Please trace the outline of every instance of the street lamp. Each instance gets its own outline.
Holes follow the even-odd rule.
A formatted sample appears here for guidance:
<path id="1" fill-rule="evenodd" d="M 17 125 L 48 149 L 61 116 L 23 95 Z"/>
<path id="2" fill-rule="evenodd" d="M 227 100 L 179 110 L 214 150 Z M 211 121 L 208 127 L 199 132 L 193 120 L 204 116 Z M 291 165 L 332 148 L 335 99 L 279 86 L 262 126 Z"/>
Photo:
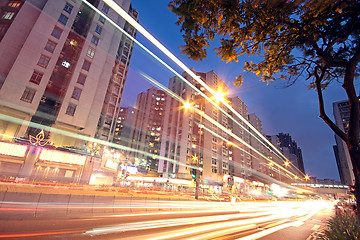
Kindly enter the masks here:
<path id="1" fill-rule="evenodd" d="M 307 175 L 306 174 L 305 179 L 306 181 L 310 179 L 311 178 Z"/>
<path id="2" fill-rule="evenodd" d="M 291 164 L 287 161 L 285 161 L 284 164 L 285 167 L 287 167 Z"/>

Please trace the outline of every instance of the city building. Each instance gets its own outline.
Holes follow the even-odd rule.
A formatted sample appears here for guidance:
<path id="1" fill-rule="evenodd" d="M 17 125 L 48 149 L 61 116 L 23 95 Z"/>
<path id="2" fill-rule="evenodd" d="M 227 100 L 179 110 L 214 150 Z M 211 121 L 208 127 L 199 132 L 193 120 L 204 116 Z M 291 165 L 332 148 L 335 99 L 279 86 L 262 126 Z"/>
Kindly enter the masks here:
<path id="1" fill-rule="evenodd" d="M 279 133 L 277 136 L 280 142 L 279 146 L 282 152 L 288 160 L 304 174 L 305 174 L 305 172 L 302 154 L 301 148 L 297 146 L 297 144 L 288 133 Z"/>
<path id="2" fill-rule="evenodd" d="M 224 175 L 228 175 L 230 171 L 229 163 L 231 160 L 230 145 L 229 144 L 230 138 L 228 134 L 224 129 L 229 130 L 228 117 L 223 113 L 227 111 L 218 100 L 214 99 L 224 111 L 223 112 L 209 102 L 205 100 L 204 96 L 213 97 L 209 92 L 186 73 L 182 75 L 187 81 L 194 85 L 196 89 L 192 88 L 179 77 L 175 76 L 169 80 L 169 89 L 185 100 L 190 107 L 186 107 L 182 102 L 177 99 L 167 97 L 166 104 L 165 119 L 161 155 L 166 158 L 159 163 L 159 172 L 163 173 L 163 176 L 176 176 L 180 178 L 190 178 L 192 169 L 186 166 L 202 169 L 198 173 L 203 182 L 209 183 L 222 182 Z M 204 73 L 195 72 L 205 83 L 217 92 L 226 97 L 227 87 L 214 71 Z M 219 128 L 214 122 L 219 122 L 223 128 Z"/>
<path id="3" fill-rule="evenodd" d="M 250 170 L 252 167 L 252 159 L 251 152 L 250 148 L 233 137 L 232 136 L 231 141 L 236 144 L 230 146 L 231 157 L 230 168 L 231 170 L 230 175 L 236 176 L 244 178 L 249 178 L 253 174 Z M 250 132 L 248 126 L 246 126 L 240 118 L 230 111 L 229 113 L 236 121 L 229 121 L 232 132 L 250 146 Z M 228 99 L 230 104 L 233 109 L 241 115 L 244 119 L 248 120 L 248 110 L 247 106 L 240 98 L 236 96 Z"/>
<path id="4" fill-rule="evenodd" d="M 85 167 L 94 165 L 86 163 L 91 154 L 91 163 L 101 155 L 86 142 L 82 136 L 95 137 L 108 140 L 115 126 L 133 44 L 129 39 L 106 19 L 106 16 L 135 37 L 136 32 L 113 10 L 101 0 L 78 1 L 74 0 L 6 0 L 0 2 L 0 54 L 7 57 L 0 58 L 0 111 L 1 117 L 0 140 L 4 142 L 16 142 L 27 149 L 20 159 L 11 162 L 1 159 L 0 174 L 12 172 L 28 177 L 41 176 L 62 181 L 79 182 Z M 131 8 L 130 0 L 114 0 L 137 20 L 137 11 Z M 100 167 L 115 173 L 114 165 L 101 161 Z M 98 9 L 104 16 L 95 11 L 91 8 Z M 88 152 L 89 157 L 81 154 Z M 31 143 L 36 143 L 35 150 Z"/>
<path id="5" fill-rule="evenodd" d="M 340 179 L 342 184 L 347 185 L 354 185 L 354 179 L 355 181 L 353 170 L 351 159 L 347 147 L 346 143 L 339 137 L 335 134 L 336 146 L 334 151 L 337 163 Z M 335 124 L 343 131 L 347 134 L 350 114 L 350 110 L 348 101 L 340 101 L 333 103 L 333 112 L 335 120 Z"/>
<path id="6" fill-rule="evenodd" d="M 160 150 L 164 120 L 165 104 L 165 94 L 162 90 L 158 90 L 153 87 L 139 94 L 138 95 L 135 108 L 136 112 L 134 123 L 134 126 L 130 135 L 130 141 L 129 146 L 133 149 L 131 153 L 128 153 L 131 160 L 137 167 L 143 170 L 151 171 L 153 173 L 157 173 L 158 169 Z"/>

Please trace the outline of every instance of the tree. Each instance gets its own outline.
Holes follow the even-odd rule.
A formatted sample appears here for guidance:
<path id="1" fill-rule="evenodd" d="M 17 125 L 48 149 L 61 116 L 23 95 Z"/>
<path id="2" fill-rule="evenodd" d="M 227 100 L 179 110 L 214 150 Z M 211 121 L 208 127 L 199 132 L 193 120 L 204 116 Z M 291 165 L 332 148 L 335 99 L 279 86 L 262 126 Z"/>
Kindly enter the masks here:
<path id="1" fill-rule="evenodd" d="M 192 60 L 201 60 L 207 56 L 207 48 L 210 42 L 219 39 L 219 47 L 215 49 L 218 57 L 227 62 L 238 61 L 239 56 L 245 54 L 249 56 L 260 55 L 262 60 L 257 63 L 246 61 L 243 69 L 257 74 L 261 80 L 268 84 L 276 79 L 287 80 L 290 84 L 301 78 L 309 81 L 309 89 L 315 89 L 318 94 L 320 116 L 325 122 L 340 138 L 346 142 L 352 162 L 355 179 L 355 196 L 357 200 L 358 217 L 360 214 L 360 161 L 359 124 L 360 118 L 359 99 L 355 91 L 354 82 L 359 73 L 360 49 L 360 2 L 355 0 L 239 0 L 174 0 L 169 3 L 169 9 L 178 16 L 177 24 L 181 26 L 185 45 L 180 47 L 183 54 L 187 54 Z M 322 91 L 333 81 L 340 82 L 347 95 L 350 108 L 350 115 L 348 131 L 344 133 L 325 113 Z M 237 86 L 241 86 L 243 75 L 239 75 L 233 83 Z"/>

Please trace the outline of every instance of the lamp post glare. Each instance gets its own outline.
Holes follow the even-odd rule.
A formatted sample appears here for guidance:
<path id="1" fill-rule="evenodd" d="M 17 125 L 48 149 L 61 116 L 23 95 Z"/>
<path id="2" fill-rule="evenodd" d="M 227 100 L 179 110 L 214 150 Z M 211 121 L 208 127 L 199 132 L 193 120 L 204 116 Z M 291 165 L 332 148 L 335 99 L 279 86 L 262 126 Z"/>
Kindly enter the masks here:
<path id="1" fill-rule="evenodd" d="M 190 104 L 187 100 L 187 102 L 184 102 L 183 108 L 188 109 L 192 108 L 191 107 L 191 102 Z"/>

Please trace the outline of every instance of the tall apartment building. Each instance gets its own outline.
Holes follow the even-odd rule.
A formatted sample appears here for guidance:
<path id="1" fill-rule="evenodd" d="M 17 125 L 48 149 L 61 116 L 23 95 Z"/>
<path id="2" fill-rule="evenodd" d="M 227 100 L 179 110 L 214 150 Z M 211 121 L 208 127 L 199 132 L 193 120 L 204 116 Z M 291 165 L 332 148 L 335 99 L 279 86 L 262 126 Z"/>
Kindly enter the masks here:
<path id="1" fill-rule="evenodd" d="M 248 178 L 252 175 L 251 171 L 252 165 L 251 152 L 250 148 L 233 137 L 232 136 L 231 141 L 236 144 L 230 146 L 231 157 L 230 168 L 231 168 L 230 175 L 239 176 L 239 177 Z M 237 121 L 229 121 L 232 132 L 246 143 L 250 145 L 250 138 L 249 129 L 240 119 L 240 118 L 231 112 L 228 113 Z M 228 99 L 230 104 L 234 110 L 238 112 L 242 117 L 248 120 L 248 109 L 246 104 L 238 97 L 233 97 Z"/>
<path id="2" fill-rule="evenodd" d="M 336 144 L 336 148 L 334 148 L 338 169 L 341 181 L 342 184 L 349 185 L 354 185 L 354 176 L 352 164 L 350 156 L 345 142 L 336 135 L 335 136 Z M 349 121 L 350 114 L 350 110 L 348 101 L 341 101 L 333 103 L 333 111 L 336 125 L 343 131 L 347 134 Z"/>
<path id="3" fill-rule="evenodd" d="M 115 127 L 115 131 L 112 142 L 119 144 L 123 146 L 129 146 L 130 141 L 130 137 L 134 127 L 136 112 L 135 108 L 131 107 L 120 107 L 119 115 L 118 116 Z"/>
<path id="4" fill-rule="evenodd" d="M 45 139 L 55 146 L 84 148 L 84 141 L 76 137 L 77 134 L 108 139 L 112 128 L 115 124 L 132 49 L 133 43 L 100 14 L 96 12 L 83 1 L 73 0 L 5 0 L 0 2 L 0 54 L 7 57 L 0 58 L 0 112 L 2 116 L 0 132 L 0 140 L 9 141 L 19 138 L 26 139 L 36 136 L 41 129 L 45 129 Z M 101 0 L 89 0 L 90 5 L 96 8 L 127 31 L 136 34 L 119 15 Z M 130 0 L 114 0 L 136 19 L 137 11 L 131 8 Z M 79 174 L 82 170 L 76 166 L 75 175 Z M 62 134 L 61 129 L 69 133 L 66 135 Z"/>
<path id="5" fill-rule="evenodd" d="M 157 173 L 158 169 L 161 139 L 162 140 L 163 122 L 165 107 L 165 94 L 162 90 L 158 90 L 153 87 L 139 94 L 137 98 L 135 109 L 136 109 L 136 113 L 133 130 L 130 136 L 130 147 L 135 150 L 130 155 L 137 167 L 141 169 Z"/>
<path id="6" fill-rule="evenodd" d="M 269 169 L 269 163 L 267 159 L 267 157 L 271 159 L 275 157 L 271 155 L 269 150 L 266 146 L 268 145 L 266 143 L 265 146 L 262 139 L 252 130 L 251 129 L 250 142 L 251 146 L 256 150 L 251 150 L 252 168 L 254 170 L 255 170 L 254 174 L 263 174 L 268 175 L 270 174 Z M 260 118 L 254 113 L 250 113 L 252 114 L 249 114 L 249 123 L 261 134 L 263 134 L 262 126 L 262 122 Z"/>
<path id="7" fill-rule="evenodd" d="M 7 30 L 1 37 L 0 48 L 1 54 L 8 58 L 1 58 L 1 84 L 0 97 L 3 113 L 11 115 L 21 119 L 48 126 L 90 136 L 95 136 L 103 106 L 108 102 L 116 104 L 120 101 L 126 74 L 121 76 L 113 71 L 117 68 L 119 55 L 125 51 L 123 47 L 127 40 L 123 40 L 123 35 L 103 17 L 96 13 L 82 1 L 49 0 L 25 1 L 2 1 L 2 16 L 10 14 L 4 21 L 8 22 Z M 39 130 L 25 124 L 21 125 L 10 124 L 1 130 L 7 135 L 18 137 L 25 137 L 36 134 Z M 124 28 L 126 23 L 118 14 L 101 1 L 93 0 L 90 3 Z M 80 146 L 81 141 L 55 133 L 48 133 L 51 143 L 62 146 Z M 137 13 L 131 8 L 129 0 L 117 0 L 119 4 L 132 13 Z M 113 118 L 116 110 L 112 109 L 106 112 Z M 13 9 L 17 12 L 10 16 Z M 22 3 L 14 6 L 16 2 Z"/>
<path id="8" fill-rule="evenodd" d="M 230 128 L 227 116 L 203 97 L 200 93 L 213 97 L 210 93 L 185 72 L 182 76 L 195 86 L 198 91 L 194 90 L 181 79 L 176 76 L 170 79 L 169 84 L 169 89 L 184 99 L 199 111 L 197 111 L 185 108 L 182 103 L 175 99 L 168 97 L 166 101 L 165 121 L 164 126 L 163 138 L 161 150 L 161 155 L 171 160 L 161 160 L 159 164 L 159 172 L 163 172 L 163 176 L 176 176 L 182 178 L 190 178 L 191 170 L 185 165 L 190 165 L 202 168 L 201 179 L 205 181 L 216 180 L 222 180 L 223 175 L 230 173 L 230 164 L 231 159 L 230 146 L 225 140 L 230 140 L 228 133 L 217 126 L 209 119 L 204 116 L 205 114 L 215 121 L 219 123 L 226 129 Z M 222 81 L 214 71 L 204 73 L 196 73 L 206 84 L 216 91 L 227 92 L 227 85 Z M 227 110 L 219 103 L 220 107 L 226 112 Z"/>

